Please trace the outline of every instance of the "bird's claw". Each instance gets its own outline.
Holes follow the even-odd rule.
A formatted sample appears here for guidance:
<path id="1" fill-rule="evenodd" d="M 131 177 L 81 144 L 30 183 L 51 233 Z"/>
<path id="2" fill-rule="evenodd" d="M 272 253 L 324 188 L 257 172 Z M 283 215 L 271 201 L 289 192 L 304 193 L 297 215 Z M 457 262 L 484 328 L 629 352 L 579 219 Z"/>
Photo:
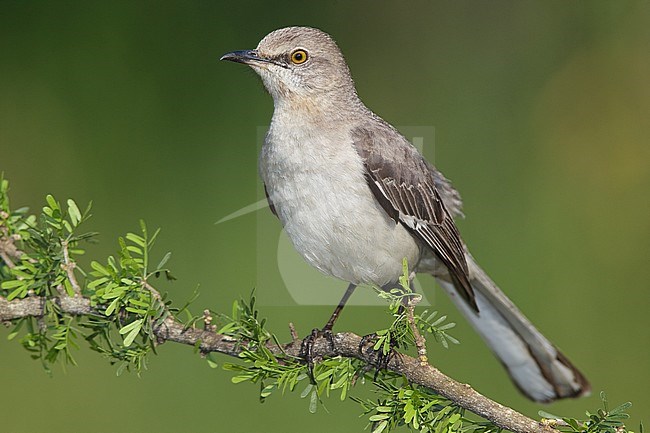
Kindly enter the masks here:
<path id="1" fill-rule="evenodd" d="M 333 333 L 327 327 L 323 329 L 313 329 L 310 335 L 303 340 L 301 345 L 300 356 L 304 359 L 307 364 L 308 371 L 308 375 L 312 384 L 316 384 L 316 382 L 313 374 L 315 362 L 319 360 L 314 351 L 315 343 L 319 338 L 323 338 L 327 339 L 331 346 L 334 347 Z"/>
<path id="2" fill-rule="evenodd" d="M 374 349 L 378 336 L 375 332 L 362 337 L 358 347 L 360 353 L 362 354 L 370 349 L 373 362 L 367 366 L 369 371 L 372 364 L 375 367 L 374 380 L 376 380 L 380 371 L 387 369 L 390 362 L 395 355 L 400 353 L 395 350 L 396 346 L 391 342 L 390 347 L 390 351 L 386 354 L 384 354 L 383 348 Z"/>

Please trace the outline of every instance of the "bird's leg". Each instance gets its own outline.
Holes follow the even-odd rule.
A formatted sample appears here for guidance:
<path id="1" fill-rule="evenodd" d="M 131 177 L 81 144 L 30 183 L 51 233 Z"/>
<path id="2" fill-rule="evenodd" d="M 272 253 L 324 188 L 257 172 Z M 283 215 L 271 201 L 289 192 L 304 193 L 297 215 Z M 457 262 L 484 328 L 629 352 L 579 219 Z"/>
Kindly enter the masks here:
<path id="1" fill-rule="evenodd" d="M 322 329 L 313 329 L 311 334 L 302 341 L 301 354 L 307 363 L 309 376 L 312 383 L 316 383 L 313 376 L 314 360 L 314 347 L 316 340 L 320 337 L 325 337 L 329 342 L 332 347 L 334 346 L 333 337 L 331 332 L 336 321 L 346 303 L 356 288 L 356 284 L 350 283 L 343 296 L 328 321 Z"/>
<path id="2" fill-rule="evenodd" d="M 357 286 L 354 284 L 350 283 L 339 303 L 326 324 L 322 330 L 324 332 L 331 331 L 339 315 L 349 298 L 352 294 Z"/>

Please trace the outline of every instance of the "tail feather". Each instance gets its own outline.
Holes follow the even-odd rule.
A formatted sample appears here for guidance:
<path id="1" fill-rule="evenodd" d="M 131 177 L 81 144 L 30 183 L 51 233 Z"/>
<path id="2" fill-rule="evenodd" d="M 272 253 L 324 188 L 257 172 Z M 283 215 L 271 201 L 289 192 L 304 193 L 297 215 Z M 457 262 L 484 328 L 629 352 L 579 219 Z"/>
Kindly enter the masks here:
<path id="1" fill-rule="evenodd" d="M 526 396 L 535 401 L 548 402 L 562 398 L 583 396 L 590 393 L 590 385 L 585 378 L 555 346 L 546 339 L 484 272 L 467 252 L 467 259 L 471 284 L 475 293 L 478 313 L 460 296 L 453 284 L 445 279 L 438 278 L 439 283 L 504 366 L 515 384 Z"/>

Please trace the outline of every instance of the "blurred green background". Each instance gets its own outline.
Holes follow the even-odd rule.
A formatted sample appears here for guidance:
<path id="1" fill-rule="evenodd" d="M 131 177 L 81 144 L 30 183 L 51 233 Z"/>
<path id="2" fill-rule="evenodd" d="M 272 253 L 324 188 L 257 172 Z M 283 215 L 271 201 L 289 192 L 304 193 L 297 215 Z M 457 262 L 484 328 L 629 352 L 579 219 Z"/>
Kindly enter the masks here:
<path id="1" fill-rule="evenodd" d="M 460 324 L 453 334 L 463 343 L 448 350 L 430 344 L 430 359 L 446 373 L 533 417 L 539 409 L 574 417 L 599 406 L 598 391 L 606 390 L 612 402 L 633 401 L 631 429 L 649 414 L 650 356 L 650 83 L 650 3 L 646 1 L 488 1 L 271 3 L 256 0 L 235 3 L 179 1 L 143 2 L 40 2 L 0 1 L 0 169 L 11 182 L 13 205 L 40 209 L 47 193 L 94 204 L 93 218 L 86 227 L 101 232 L 99 245 L 89 247 L 88 257 L 102 259 L 116 250 L 116 236 L 137 229 L 138 218 L 163 229 L 156 252 L 174 251 L 170 265 L 178 281 L 162 286 L 179 305 L 200 285 L 195 312 L 207 307 L 228 312 L 232 301 L 256 287 L 273 330 L 288 339 L 286 323 L 292 320 L 302 334 L 326 322 L 331 306 L 298 306 L 287 294 L 272 258 L 261 264 L 259 251 L 276 249 L 280 228 L 266 208 L 215 226 L 217 220 L 262 198 L 256 171 L 259 128 L 269 123 L 273 103 L 253 73 L 242 66 L 217 62 L 223 52 L 253 47 L 270 30 L 296 24 L 319 27 L 333 35 L 346 55 L 361 96 L 368 106 L 393 124 L 435 128 L 435 146 L 425 142 L 425 152 L 463 194 L 467 218 L 459 223 L 462 234 L 480 263 L 542 331 L 569 355 L 590 379 L 596 392 L 590 398 L 542 407 L 525 400 L 510 383 L 499 364 L 471 330 L 428 276 L 419 279 L 431 301 Z M 15 342 L 7 342 L 5 329 L 0 331 L 0 432 L 154 432 L 361 431 L 366 423 L 356 403 L 326 400 L 327 409 L 311 416 L 299 395 L 276 396 L 259 405 L 256 386 L 230 384 L 231 373 L 212 369 L 187 347 L 165 344 L 143 375 L 115 376 L 115 368 L 86 348 L 77 352 L 78 367 L 56 368 L 53 379 Z M 337 329 L 366 333 L 386 326 L 388 318 L 383 307 L 354 305 L 343 313 Z M 333 282 L 333 299 L 341 294 L 345 284 Z M 316 271 L 306 271 L 310 282 L 323 279 Z"/>

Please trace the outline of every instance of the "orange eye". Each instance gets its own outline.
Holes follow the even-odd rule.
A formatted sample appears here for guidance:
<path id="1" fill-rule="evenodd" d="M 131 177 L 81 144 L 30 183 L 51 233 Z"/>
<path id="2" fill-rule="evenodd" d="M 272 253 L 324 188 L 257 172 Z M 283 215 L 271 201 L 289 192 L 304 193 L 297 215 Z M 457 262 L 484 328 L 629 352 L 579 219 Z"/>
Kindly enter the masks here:
<path id="1" fill-rule="evenodd" d="M 291 55 L 291 61 L 295 64 L 301 64 L 305 62 L 308 58 L 308 55 L 306 51 L 301 49 L 299 49 L 294 51 Z"/>

